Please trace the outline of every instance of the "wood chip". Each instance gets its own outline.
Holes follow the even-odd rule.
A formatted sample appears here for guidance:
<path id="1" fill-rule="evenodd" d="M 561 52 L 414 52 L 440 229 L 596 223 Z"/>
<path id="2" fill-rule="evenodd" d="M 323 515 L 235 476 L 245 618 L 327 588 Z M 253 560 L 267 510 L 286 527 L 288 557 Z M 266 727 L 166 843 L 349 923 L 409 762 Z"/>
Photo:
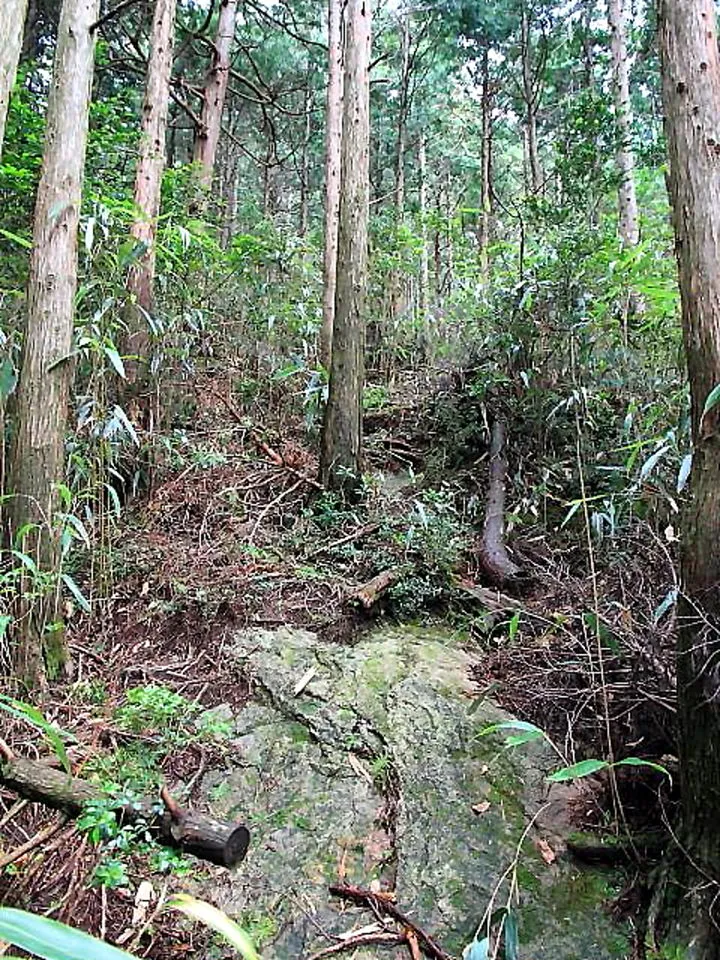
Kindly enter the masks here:
<path id="1" fill-rule="evenodd" d="M 541 838 L 539 838 L 534 842 L 544 861 L 549 865 L 555 862 L 557 858 L 555 851 L 550 846 L 548 842 Z"/>
<path id="2" fill-rule="evenodd" d="M 293 696 L 297 697 L 308 685 L 317 674 L 318 670 L 314 667 L 311 667 L 298 682 L 295 687 L 293 692 Z"/>
<path id="3" fill-rule="evenodd" d="M 473 813 L 479 816 L 485 814 L 490 808 L 492 804 L 488 801 L 484 801 L 479 803 L 475 804 L 471 807 Z"/>
<path id="4" fill-rule="evenodd" d="M 350 753 L 348 756 L 348 762 L 356 774 L 367 781 L 372 786 L 374 782 L 373 777 L 369 770 L 364 765 L 354 754 Z"/>

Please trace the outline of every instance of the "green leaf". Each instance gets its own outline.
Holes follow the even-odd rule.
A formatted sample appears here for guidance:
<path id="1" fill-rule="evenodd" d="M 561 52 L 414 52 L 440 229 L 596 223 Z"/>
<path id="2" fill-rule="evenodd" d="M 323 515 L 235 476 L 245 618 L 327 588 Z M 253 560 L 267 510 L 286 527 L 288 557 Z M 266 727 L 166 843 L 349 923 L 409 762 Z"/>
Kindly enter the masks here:
<path id="1" fill-rule="evenodd" d="M 17 384 L 17 374 L 11 360 L 6 356 L 0 365 L 0 399 L 4 401 L 14 392 Z"/>
<path id="2" fill-rule="evenodd" d="M 132 955 L 80 931 L 48 918 L 31 914 L 14 908 L 0 908 L 0 938 L 46 960 L 128 960 Z"/>
<path id="3" fill-rule="evenodd" d="M 507 747 L 512 748 L 541 739 L 545 736 L 541 730 L 535 730 L 506 737 L 505 744 Z"/>
<path id="4" fill-rule="evenodd" d="M 509 640 L 513 641 L 518 631 L 520 620 L 520 611 L 517 611 L 513 616 L 509 622 L 508 628 L 508 632 Z"/>
<path id="5" fill-rule="evenodd" d="M 683 458 L 678 475 L 677 484 L 677 493 L 681 493 L 685 486 L 690 475 L 693 461 L 693 454 L 689 453 Z"/>
<path id="6" fill-rule="evenodd" d="M 509 910 L 505 919 L 504 932 L 505 960 L 519 960 L 519 933 L 516 912 Z"/>
<path id="7" fill-rule="evenodd" d="M 720 383 L 711 390 L 706 399 L 701 419 L 715 408 L 720 402 Z"/>
<path id="8" fill-rule="evenodd" d="M 0 642 L 4 637 L 8 628 L 13 621 L 13 617 L 4 613 L 3 615 L 0 615 Z"/>
<path id="9" fill-rule="evenodd" d="M 33 559 L 27 554 L 19 550 L 14 549 L 10 551 L 13 556 L 20 561 L 20 563 L 34 576 L 39 576 L 39 571 Z"/>
<path id="10" fill-rule="evenodd" d="M 639 480 L 642 481 L 648 477 L 660 460 L 670 449 L 670 445 L 665 445 L 651 455 L 642 465 L 639 476 Z"/>
<path id="11" fill-rule="evenodd" d="M 658 606 L 654 612 L 653 617 L 653 623 L 657 624 L 668 611 L 676 604 L 678 596 L 678 590 L 673 587 L 667 594 L 663 600 Z"/>
<path id="12" fill-rule="evenodd" d="M 32 243 L 30 240 L 4 229 L 0 228 L 0 236 L 13 242 L 26 249 L 32 249 Z"/>
<path id="13" fill-rule="evenodd" d="M 480 940 L 475 939 L 465 947 L 462 954 L 463 960 L 488 960 L 490 948 L 490 942 L 488 938 L 484 938 Z"/>
<path id="14" fill-rule="evenodd" d="M 259 960 L 259 956 L 251 939 L 246 932 L 223 912 L 209 903 L 197 899 L 185 894 L 177 894 L 168 901 L 168 906 L 178 910 L 216 931 L 237 948 L 244 960 Z"/>
<path id="15" fill-rule="evenodd" d="M 622 766 L 647 767 L 656 771 L 668 777 L 669 780 L 672 780 L 671 774 L 663 765 L 635 757 L 629 757 L 615 763 L 614 766 Z"/>
<path id="16" fill-rule="evenodd" d="M 126 375 L 124 365 L 121 356 L 115 347 L 104 346 L 103 350 L 110 361 L 115 370 L 122 379 L 126 379 Z"/>
<path id="17" fill-rule="evenodd" d="M 517 720 L 511 720 L 496 723 L 486 726 L 479 731 L 479 736 L 485 736 L 497 732 L 516 730 L 527 732 L 539 733 L 542 737 L 544 735 L 543 731 L 535 725 L 528 722 Z"/>
<path id="18" fill-rule="evenodd" d="M 71 771 L 70 763 L 65 748 L 62 737 L 74 739 L 71 734 L 59 730 L 51 724 L 37 708 L 32 705 L 0 693 L 0 709 L 19 719 L 23 720 L 39 728 L 47 741 L 53 749 L 62 766 L 69 775 Z"/>
<path id="19" fill-rule="evenodd" d="M 568 767 L 562 768 L 545 778 L 550 782 L 562 782 L 574 779 L 585 777 L 610 767 L 609 763 L 605 761 L 594 759 L 589 759 L 577 763 Z"/>
<path id="20" fill-rule="evenodd" d="M 124 411 L 118 404 L 113 409 L 113 414 L 119 423 L 121 424 L 136 446 L 140 447 L 140 441 L 134 427 Z"/>
<path id="21" fill-rule="evenodd" d="M 91 608 L 90 604 L 74 580 L 69 574 L 64 573 L 60 576 L 62 580 L 68 588 L 82 610 L 87 613 L 91 613 Z"/>

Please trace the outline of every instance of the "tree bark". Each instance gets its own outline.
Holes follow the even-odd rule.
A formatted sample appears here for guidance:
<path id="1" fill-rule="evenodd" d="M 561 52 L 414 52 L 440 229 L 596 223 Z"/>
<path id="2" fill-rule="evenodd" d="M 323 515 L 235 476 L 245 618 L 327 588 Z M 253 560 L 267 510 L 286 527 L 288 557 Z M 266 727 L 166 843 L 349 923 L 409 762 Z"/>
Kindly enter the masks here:
<path id="1" fill-rule="evenodd" d="M 491 178 L 492 126 L 493 122 L 492 111 L 492 92 L 489 65 L 489 48 L 487 43 L 484 48 L 481 63 L 481 88 L 482 134 L 481 179 L 480 214 L 480 227 L 478 241 L 482 281 L 487 282 L 489 275 L 489 264 L 488 249 L 490 241 L 490 224 L 492 209 Z"/>
<path id="2" fill-rule="evenodd" d="M 635 179 L 635 162 L 632 131 L 633 115 L 630 97 L 628 56 L 626 36 L 626 0 L 608 0 L 608 17 L 611 34 L 611 48 L 613 67 L 613 87 L 618 144 L 616 155 L 616 166 L 619 179 L 618 190 L 619 217 L 618 230 L 624 248 L 636 246 L 640 241 L 639 218 Z"/>
<path id="3" fill-rule="evenodd" d="M 312 100 L 310 67 L 308 67 L 304 100 L 305 115 L 300 168 L 300 199 L 299 236 L 303 237 L 307 235 L 309 224 L 310 185 L 310 154 L 312 135 Z"/>
<path id="4" fill-rule="evenodd" d="M 523 1 L 521 15 L 521 50 L 522 72 L 522 88 L 525 111 L 525 145 L 529 182 L 529 186 L 533 194 L 537 194 L 540 190 L 542 185 L 542 174 L 539 156 L 537 124 L 538 88 L 537 80 L 534 76 L 530 24 L 529 16 L 526 4 Z"/>
<path id="5" fill-rule="evenodd" d="M 502 420 L 496 419 L 493 424 L 489 454 L 489 483 L 484 523 L 480 548 L 480 558 L 485 571 L 495 583 L 502 584 L 514 579 L 521 573 L 520 567 L 513 562 L 508 554 L 504 539 L 504 517 L 506 494 L 507 461 L 505 457 L 506 427 Z"/>
<path id="6" fill-rule="evenodd" d="M 5 127 L 9 105 L 10 96 L 15 82 L 17 70 L 23 39 L 23 33 L 27 10 L 28 0 L 4 0 L 0 6 L 0 159 L 2 155 Z"/>
<path id="7" fill-rule="evenodd" d="M 368 258 L 369 168 L 370 121 L 369 112 L 369 67 L 371 40 L 371 0 L 346 0 L 346 19 L 344 101 L 341 160 L 341 184 L 335 312 L 328 401 L 326 405 L 321 445 L 321 479 L 325 486 L 340 491 L 349 498 L 358 497 L 361 487 L 362 409 Z"/>
<path id="8" fill-rule="evenodd" d="M 207 197 L 211 189 L 230 69 L 230 56 L 234 40 L 237 8 L 237 0 L 221 0 L 217 32 L 212 55 L 211 65 L 204 88 L 200 127 L 196 132 L 194 144 L 193 161 L 199 165 L 198 183 Z"/>
<path id="9" fill-rule="evenodd" d="M 320 360 L 326 370 L 330 370 L 334 321 L 340 198 L 341 148 L 343 113 L 343 62 L 341 31 L 342 9 L 341 0 L 328 0 L 328 80 L 326 110 L 325 204 L 323 313 L 320 340 Z"/>
<path id="10" fill-rule="evenodd" d="M 132 359 L 126 365 L 127 378 L 133 387 L 146 378 L 141 372 L 140 362 L 146 361 L 150 342 L 147 318 L 152 314 L 154 306 L 153 290 L 155 271 L 155 235 L 160 206 L 162 180 L 166 157 L 166 131 L 168 115 L 170 82 L 173 58 L 173 42 L 176 0 L 156 0 L 151 36 L 145 94 L 142 111 L 141 134 L 134 192 L 134 201 L 138 214 L 130 232 L 137 242 L 145 247 L 145 253 L 130 270 L 127 283 L 129 298 L 128 322 L 129 332 L 124 350 Z"/>
<path id="11" fill-rule="evenodd" d="M 428 320 L 429 292 L 429 260 L 427 218 L 427 160 L 425 135 L 421 132 L 418 151 L 419 183 L 419 205 L 421 240 L 419 290 L 419 309 L 421 323 L 427 324 Z"/>
<path id="12" fill-rule="evenodd" d="M 89 29 L 98 17 L 99 0 L 65 0 L 62 8 L 47 115 L 43 165 L 36 201 L 32 253 L 30 257 L 27 317 L 16 409 L 16 433 L 11 457 L 9 519 L 12 537 L 28 524 L 34 525 L 17 546 L 33 557 L 41 570 L 57 572 L 59 558 L 55 517 L 57 485 L 64 479 L 64 440 L 73 367 L 72 352 L 75 295 L 77 286 L 77 239 L 88 128 L 88 118 L 94 62 L 95 35 Z M 15 656 L 16 675 L 28 686 L 34 686 L 44 678 L 44 653 L 60 663 L 65 655 L 62 633 L 45 634 L 45 627 L 57 618 L 57 590 L 53 588 L 38 600 L 22 600 Z M 20 595 L 32 594 L 39 586 L 30 582 L 21 585 Z M 48 636 L 54 636 L 54 649 L 43 639 Z"/>
<path id="13" fill-rule="evenodd" d="M 401 60 L 400 93 L 398 109 L 398 121 L 396 145 L 395 172 L 395 198 L 398 221 L 402 222 L 405 211 L 405 161 L 407 134 L 407 125 L 409 109 L 410 51 L 410 20 L 409 13 L 403 13 L 401 24 Z"/>
<path id="14" fill-rule="evenodd" d="M 689 497 L 684 516 L 681 556 L 681 593 L 678 609 L 677 679 L 682 811 L 682 837 L 688 859 L 698 865 L 703 875 L 692 879 L 695 945 L 692 954 L 704 960 L 720 958 L 718 929 L 717 884 L 720 880 L 720 831 L 716 828 L 720 811 L 720 582 L 720 406 L 704 411 L 709 394 L 720 382 L 720 271 L 717 254 L 720 237 L 720 62 L 713 0 L 659 0 L 658 11 L 666 132 L 669 154 L 669 184 L 678 262 L 684 339 L 690 384 L 694 452 Z"/>

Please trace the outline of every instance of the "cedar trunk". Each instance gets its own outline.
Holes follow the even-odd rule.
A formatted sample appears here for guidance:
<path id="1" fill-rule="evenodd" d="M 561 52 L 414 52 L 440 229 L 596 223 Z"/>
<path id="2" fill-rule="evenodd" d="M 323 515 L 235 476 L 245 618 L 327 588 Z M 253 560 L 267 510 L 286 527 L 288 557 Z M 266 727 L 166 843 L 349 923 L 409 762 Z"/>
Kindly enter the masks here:
<path id="1" fill-rule="evenodd" d="M 328 79 L 326 111 L 325 208 L 323 317 L 320 338 L 320 359 L 326 370 L 330 370 L 334 321 L 340 198 L 341 146 L 343 111 L 343 62 L 341 32 L 342 9 L 340 0 L 328 0 Z"/>
<path id="2" fill-rule="evenodd" d="M 166 134 L 173 53 L 173 40 L 176 5 L 176 0 L 156 0 L 152 29 L 145 94 L 142 111 L 141 134 L 134 192 L 134 201 L 138 215 L 131 229 L 132 237 L 146 248 L 144 254 L 131 269 L 128 278 L 129 309 L 128 314 L 129 333 L 124 351 L 134 359 L 127 365 L 128 380 L 134 384 L 142 380 L 138 363 L 146 359 L 149 351 L 149 336 L 148 317 L 153 311 L 153 290 L 155 270 L 155 237 L 157 220 L 160 209 L 161 188 L 166 156 Z"/>
<path id="3" fill-rule="evenodd" d="M 617 135 L 616 167 L 619 179 L 618 190 L 619 215 L 618 230 L 624 248 L 636 246 L 640 241 L 639 220 L 635 180 L 635 162 L 632 137 L 632 107 L 630 97 L 628 56 L 626 36 L 626 0 L 608 0 L 608 17 L 611 33 L 611 47 L 613 66 L 613 86 Z"/>
<path id="4" fill-rule="evenodd" d="M 492 129 L 493 120 L 492 113 L 492 101 L 493 95 L 491 85 L 489 63 L 489 48 L 487 44 L 483 47 L 483 53 L 481 61 L 481 93 L 482 127 L 481 188 L 480 207 L 480 227 L 478 241 L 482 279 L 487 282 L 489 274 L 489 264 L 488 249 L 490 241 L 490 229 L 492 209 L 491 177 Z"/>
<path id="5" fill-rule="evenodd" d="M 2 154 L 5 127 L 9 105 L 10 95 L 14 86 L 22 44 L 24 27 L 28 0 L 4 0 L 0 5 L 0 158 Z"/>
<path id="6" fill-rule="evenodd" d="M 221 0 L 217 32 L 213 50 L 211 67 L 204 87 L 201 123 L 195 138 L 193 160 L 200 165 L 198 181 L 206 196 L 210 192 L 221 129 L 223 112 L 230 71 L 230 57 L 234 39 L 237 8 L 237 0 Z"/>
<path id="7" fill-rule="evenodd" d="M 692 878 L 695 956 L 707 960 L 719 958 L 717 884 L 720 880 L 720 832 L 717 827 L 720 810 L 720 587 L 720 406 L 704 412 L 709 393 L 720 383 L 720 269 L 717 262 L 720 239 L 720 146 L 717 135 L 720 118 L 720 59 L 718 55 L 715 8 L 712 0 L 659 0 L 659 26 L 666 131 L 669 154 L 669 190 L 672 205 L 681 296 L 683 330 L 690 384 L 694 457 L 682 539 L 677 661 L 683 840 L 688 860 L 699 867 L 703 875 Z"/>
<path id="8" fill-rule="evenodd" d="M 346 17 L 344 100 L 341 159 L 341 191 L 338 248 L 338 263 L 333 340 L 328 402 L 326 406 L 321 447 L 321 477 L 324 484 L 351 497 L 358 495 L 361 484 L 362 401 L 364 381 L 364 352 L 367 281 L 369 199 L 369 153 L 370 131 L 369 104 L 369 68 L 371 33 L 371 0 L 347 0 Z"/>
<path id="9" fill-rule="evenodd" d="M 522 70 L 522 87 L 525 110 L 525 124 L 524 128 L 526 161 L 530 188 L 533 193 L 538 193 L 542 185 L 542 173 L 540 164 L 537 128 L 537 114 L 539 94 L 538 82 L 534 76 L 531 37 L 530 22 L 527 6 L 523 2 L 521 14 L 521 48 Z"/>
<path id="10" fill-rule="evenodd" d="M 95 35 L 89 29 L 98 17 L 99 0 L 65 0 L 61 12 L 51 90 L 48 103 L 43 164 L 36 202 L 32 251 L 30 258 L 27 317 L 16 409 L 16 433 L 10 463 L 10 489 L 15 495 L 9 503 L 8 516 L 13 537 L 26 524 L 35 525 L 17 546 L 33 557 L 41 570 L 56 571 L 59 565 L 56 514 L 58 507 L 56 488 L 64 480 L 64 438 L 73 370 L 72 355 L 74 305 L 77 283 L 77 242 L 94 60 Z M 57 618 L 57 592 L 52 588 L 42 599 L 21 602 L 15 658 L 16 674 L 27 686 L 35 686 L 44 677 L 45 627 Z M 56 663 L 65 656 L 61 636 L 56 630 L 53 654 Z M 23 584 L 20 593 L 31 592 L 36 584 Z"/>

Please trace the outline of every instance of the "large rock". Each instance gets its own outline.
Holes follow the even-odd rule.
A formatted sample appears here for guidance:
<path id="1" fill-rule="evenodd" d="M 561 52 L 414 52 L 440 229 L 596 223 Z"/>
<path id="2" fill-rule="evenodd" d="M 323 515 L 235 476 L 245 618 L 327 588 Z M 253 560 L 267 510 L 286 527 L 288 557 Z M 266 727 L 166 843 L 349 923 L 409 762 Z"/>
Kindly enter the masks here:
<path id="1" fill-rule="evenodd" d="M 308 632 L 249 630 L 236 637 L 233 650 L 254 680 L 258 700 L 237 717 L 232 769 L 207 776 L 205 788 L 216 814 L 241 818 L 251 826 L 253 841 L 246 861 L 213 890 L 205 892 L 264 940 L 263 955 L 268 960 L 302 960 L 328 944 L 328 937 L 371 922 L 374 917 L 330 898 L 326 887 L 339 879 L 367 887 L 374 881 L 396 890 L 398 905 L 456 956 L 470 940 L 490 903 L 495 909 L 509 902 L 518 907 L 522 956 L 539 960 L 602 960 L 625 955 L 625 938 L 603 910 L 613 876 L 585 871 L 563 859 L 547 864 L 536 843 L 543 838 L 554 851 L 562 845 L 556 833 L 557 798 L 548 797 L 545 775 L 559 763 L 548 744 L 536 742 L 509 753 L 496 736 L 477 736 L 482 727 L 508 718 L 494 704 L 474 701 L 468 678 L 471 659 L 449 636 L 436 631 L 386 630 L 350 647 L 325 644 Z M 381 955 L 379 951 L 353 954 L 358 960 Z"/>

